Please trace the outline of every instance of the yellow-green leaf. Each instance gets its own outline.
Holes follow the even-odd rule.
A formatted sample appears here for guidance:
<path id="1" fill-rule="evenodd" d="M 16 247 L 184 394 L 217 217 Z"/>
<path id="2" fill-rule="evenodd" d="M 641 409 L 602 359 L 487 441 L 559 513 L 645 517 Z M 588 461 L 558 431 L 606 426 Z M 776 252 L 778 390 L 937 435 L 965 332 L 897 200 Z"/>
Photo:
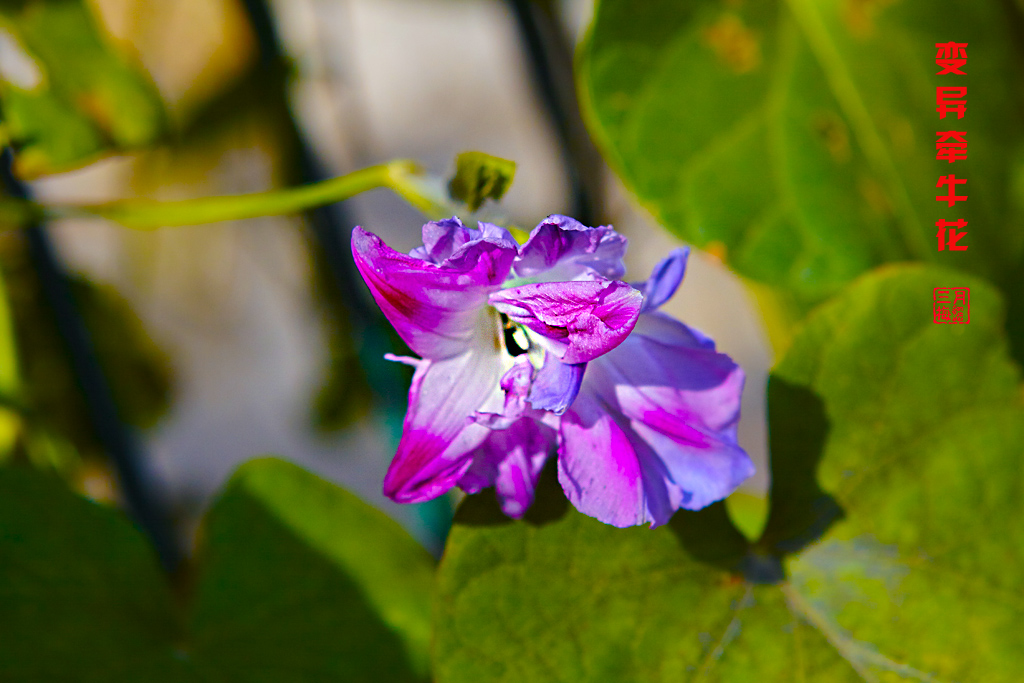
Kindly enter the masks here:
<path id="1" fill-rule="evenodd" d="M 15 171 L 27 178 L 77 167 L 108 151 L 133 148 L 150 144 L 164 132 L 166 120 L 163 105 L 154 85 L 137 64 L 113 46 L 84 0 L 5 0 L 0 3 L 0 29 L 9 34 L 7 49 L 18 50 L 23 68 L 35 71 L 27 81 L 9 70 L 0 71 L 0 104 L 7 133 L 19 150 Z"/>
<path id="2" fill-rule="evenodd" d="M 590 128 L 609 162 L 642 203 L 671 231 L 701 247 L 715 245 L 735 270 L 748 277 L 789 290 L 804 302 L 821 300 L 858 275 L 883 262 L 916 259 L 963 269 L 1002 283 L 1017 266 L 1024 246 L 1024 223 L 1012 197 L 1013 178 L 1024 137 L 1019 42 L 1012 30 L 1018 14 L 1010 3 L 848 0 L 647 1 L 599 0 L 589 36 L 579 55 L 578 76 Z M 968 42 L 966 75 L 937 75 L 935 42 Z M 936 220 L 968 219 L 968 251 L 937 251 Z M 968 158 L 952 164 L 936 159 L 936 131 L 967 131 Z M 936 108 L 936 86 L 967 86 L 967 116 L 939 118 Z M 938 176 L 952 173 L 967 180 L 967 200 L 952 207 L 936 201 Z"/>

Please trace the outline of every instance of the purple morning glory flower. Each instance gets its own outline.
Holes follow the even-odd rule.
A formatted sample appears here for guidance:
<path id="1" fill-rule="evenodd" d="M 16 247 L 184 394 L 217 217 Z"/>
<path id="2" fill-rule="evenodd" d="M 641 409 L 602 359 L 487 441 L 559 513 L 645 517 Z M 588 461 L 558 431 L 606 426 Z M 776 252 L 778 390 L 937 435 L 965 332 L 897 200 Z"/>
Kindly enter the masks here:
<path id="1" fill-rule="evenodd" d="M 626 338 L 638 318 L 644 295 L 626 283 L 604 277 L 604 253 L 612 251 L 617 236 L 608 228 L 605 241 L 580 224 L 557 227 L 555 240 L 541 235 L 521 249 L 505 229 L 483 222 L 477 230 L 464 227 L 456 218 L 427 224 L 423 229 L 424 245 L 407 255 L 391 250 L 378 237 L 356 227 L 352 240 L 355 263 L 379 305 L 405 342 L 422 360 L 409 360 L 416 367 L 402 437 L 384 484 L 385 494 L 399 502 L 418 502 L 436 497 L 453 487 L 470 467 L 478 449 L 494 452 L 496 438 L 488 439 L 499 425 L 486 416 L 506 416 L 499 429 L 547 433 L 511 423 L 503 377 L 513 369 L 515 352 L 532 349 L 535 356 L 550 357 L 549 368 L 566 363 L 583 363 L 606 352 Z M 544 253 L 537 257 L 538 264 L 517 280 L 512 268 L 518 259 L 542 248 L 553 252 L 558 264 L 581 279 L 555 282 L 545 280 Z M 522 322 L 524 345 L 510 350 L 512 318 Z M 571 241 L 571 257 L 557 256 L 568 247 L 559 240 L 567 232 L 579 232 L 586 239 Z M 500 317 L 508 310 L 508 326 Z M 532 386 L 532 369 L 525 385 Z"/>
<path id="2" fill-rule="evenodd" d="M 622 344 L 589 364 L 577 398 L 560 419 L 558 477 L 567 496 L 577 509 L 606 523 L 622 527 L 648 522 L 655 526 L 666 523 L 677 509 L 700 509 L 731 494 L 739 484 L 754 473 L 753 464 L 736 439 L 744 372 L 727 355 L 717 352 L 711 338 L 656 310 L 675 293 L 684 275 L 688 249 L 678 249 L 656 266 L 650 279 L 642 287 L 646 298 L 636 327 Z"/>
<path id="3" fill-rule="evenodd" d="M 677 508 L 700 508 L 729 494 L 753 469 L 748 457 L 735 443 L 743 372 L 705 336 L 654 310 L 672 296 L 683 277 L 687 252 L 680 249 L 660 264 L 647 282 L 632 287 L 621 280 L 626 240 L 609 227 L 589 228 L 568 217 L 552 216 L 537 226 L 521 248 L 503 228 L 482 222 L 474 231 L 454 218 L 426 224 L 423 229 L 424 245 L 405 255 L 390 249 L 376 236 L 356 227 L 352 241 L 356 265 L 385 315 L 420 359 L 399 359 L 416 367 L 400 444 L 384 482 L 384 493 L 400 503 L 432 499 L 457 485 L 471 493 L 493 485 L 506 515 L 520 517 L 532 502 L 536 481 L 545 462 L 557 448 L 559 478 L 568 497 L 579 510 L 614 526 L 666 522 Z"/>

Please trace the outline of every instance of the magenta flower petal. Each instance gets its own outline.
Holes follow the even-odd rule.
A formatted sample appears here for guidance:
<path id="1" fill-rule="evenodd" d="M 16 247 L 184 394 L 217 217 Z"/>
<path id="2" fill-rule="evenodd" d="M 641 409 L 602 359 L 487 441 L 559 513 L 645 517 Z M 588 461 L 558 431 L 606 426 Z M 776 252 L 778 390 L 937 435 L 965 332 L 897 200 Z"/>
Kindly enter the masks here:
<path id="1" fill-rule="evenodd" d="M 632 418 L 643 418 L 655 426 L 660 416 L 666 415 L 665 431 L 671 431 L 675 425 L 697 421 L 715 432 L 734 431 L 739 418 L 740 396 L 744 379 L 743 371 L 725 354 L 717 352 L 711 340 L 688 326 L 662 313 L 643 314 L 636 328 L 636 339 L 627 350 L 637 353 L 642 362 L 633 364 L 627 353 L 609 355 L 604 366 L 608 381 L 616 381 L 621 388 L 617 395 L 624 412 Z M 664 413 L 669 406 L 675 413 Z"/>
<path id="2" fill-rule="evenodd" d="M 410 256 L 428 261 L 440 265 L 446 260 L 458 249 L 480 237 L 473 231 L 465 227 L 457 217 L 429 222 L 422 227 L 421 231 L 423 246 L 415 248 L 410 252 Z"/>
<path id="3" fill-rule="evenodd" d="M 506 229 L 490 223 L 478 222 L 479 230 L 469 230 L 475 239 L 455 249 L 452 253 L 442 264 L 460 270 L 469 269 L 475 266 L 479 256 L 480 249 L 497 247 L 502 250 L 504 258 L 508 258 L 510 254 L 518 253 L 519 245 Z M 511 271 L 504 271 L 504 266 L 502 270 L 507 274 Z"/>
<path id="4" fill-rule="evenodd" d="M 486 440 L 474 451 L 472 464 L 457 484 L 468 493 L 474 493 L 493 485 L 499 502 L 504 513 L 513 518 L 520 518 L 532 504 L 537 481 L 547 459 L 554 451 L 556 440 L 556 430 L 530 417 L 522 417 L 506 429 L 492 431 Z"/>
<path id="5" fill-rule="evenodd" d="M 440 264 L 396 252 L 376 236 L 357 227 L 353 230 L 352 247 L 356 265 L 376 301 L 397 332 L 413 351 L 422 357 L 435 360 L 452 357 L 467 350 L 485 311 L 488 295 L 499 288 L 509 272 L 516 253 L 514 245 L 478 239 L 462 243 Z"/>
<path id="6" fill-rule="evenodd" d="M 642 293 L 622 282 L 601 279 L 566 282 L 550 282 L 524 285 L 496 292 L 490 296 L 490 303 L 513 321 L 523 325 L 547 340 L 549 349 L 564 362 L 572 364 L 586 362 L 614 348 L 627 337 L 635 324 L 643 301 Z"/>
<path id="7" fill-rule="evenodd" d="M 610 227 L 590 228 L 569 217 L 557 215 L 551 215 L 539 224 L 522 247 L 514 268 L 515 274 L 523 279 L 541 276 L 547 281 L 566 281 L 589 275 L 594 275 L 610 279 L 620 279 L 626 271 L 622 261 L 628 241 Z"/>
<path id="8" fill-rule="evenodd" d="M 581 512 L 613 526 L 624 527 L 639 524 L 654 519 L 648 510 L 643 479 L 644 473 L 641 461 L 631 444 L 629 434 L 599 404 L 592 396 L 580 396 L 561 418 L 558 464 L 558 479 L 569 501 Z"/>
<path id="9" fill-rule="evenodd" d="M 586 363 L 570 364 L 561 362 L 555 355 L 545 351 L 543 364 L 537 372 L 530 387 L 528 398 L 531 405 L 534 409 L 550 411 L 560 416 L 572 403 L 578 394 L 584 375 Z"/>
<path id="10" fill-rule="evenodd" d="M 385 495 L 401 503 L 422 502 L 436 497 L 451 489 L 471 464 L 471 453 L 492 433 L 489 429 L 474 422 L 472 416 L 478 411 L 494 412 L 501 410 L 505 397 L 499 385 L 501 362 L 498 351 L 494 346 L 474 345 L 457 357 L 436 361 L 422 361 L 417 367 L 409 393 L 409 405 L 403 425 L 403 433 L 395 456 L 385 477 L 383 487 Z"/>
<path id="11" fill-rule="evenodd" d="M 401 441 L 384 483 L 385 494 L 400 502 L 418 502 L 439 496 L 456 484 L 471 493 L 493 485 L 506 515 L 520 517 L 532 502 L 537 479 L 546 459 L 558 449 L 558 477 L 570 501 L 581 511 L 615 526 L 666 523 L 679 508 L 698 509 L 730 494 L 754 469 L 735 439 L 744 374 L 728 356 L 718 353 L 712 340 L 655 310 L 674 295 L 685 273 L 688 249 L 677 249 L 659 264 L 647 281 L 633 287 L 621 281 L 626 240 L 609 227 L 589 228 L 565 216 L 551 216 L 537 227 L 520 250 L 505 229 L 482 222 L 473 230 L 454 218 L 424 225 L 422 245 L 407 256 L 391 250 L 376 237 L 357 228 L 352 234 L 355 262 L 379 305 L 402 337 L 424 360 L 400 359 L 416 367 Z M 521 329 L 500 330 L 499 311 Z"/>
<path id="12" fill-rule="evenodd" d="M 559 475 L 568 496 L 578 509 L 612 525 L 621 526 L 644 523 L 665 524 L 677 508 L 698 509 L 725 497 L 754 472 L 752 462 L 735 440 L 744 373 L 728 356 L 716 352 L 707 338 L 661 313 L 643 314 L 629 338 L 613 351 L 589 363 L 578 398 L 562 417 Z"/>
<path id="13" fill-rule="evenodd" d="M 451 218 L 430 222 L 422 227 L 421 233 L 424 244 L 412 250 L 409 255 L 415 258 L 429 261 L 438 265 L 455 265 L 466 251 L 480 241 L 486 242 L 518 251 L 518 245 L 507 230 L 499 226 L 489 223 L 479 222 L 478 229 L 466 228 L 456 216 Z"/>

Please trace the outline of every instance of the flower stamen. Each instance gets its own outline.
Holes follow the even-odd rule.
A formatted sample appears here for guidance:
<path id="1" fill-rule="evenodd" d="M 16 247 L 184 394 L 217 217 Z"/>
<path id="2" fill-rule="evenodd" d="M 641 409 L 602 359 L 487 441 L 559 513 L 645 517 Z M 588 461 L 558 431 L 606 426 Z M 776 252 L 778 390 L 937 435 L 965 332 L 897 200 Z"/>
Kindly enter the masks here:
<path id="1" fill-rule="evenodd" d="M 519 326 L 511 321 L 505 313 L 500 313 L 504 339 L 505 347 L 507 351 L 512 357 L 516 357 L 529 351 L 529 341 L 524 332 Z"/>

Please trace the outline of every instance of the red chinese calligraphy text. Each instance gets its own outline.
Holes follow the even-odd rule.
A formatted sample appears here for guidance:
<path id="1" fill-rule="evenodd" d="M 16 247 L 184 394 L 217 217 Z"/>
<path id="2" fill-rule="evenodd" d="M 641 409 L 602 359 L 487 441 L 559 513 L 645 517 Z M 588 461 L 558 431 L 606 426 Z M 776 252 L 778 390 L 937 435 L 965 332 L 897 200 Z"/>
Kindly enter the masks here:
<path id="1" fill-rule="evenodd" d="M 939 324 L 966 324 L 970 322 L 969 307 L 969 300 L 970 292 L 969 288 L 934 288 L 933 293 L 934 302 L 933 307 L 933 322 Z"/>
<path id="2" fill-rule="evenodd" d="M 944 195 L 936 196 L 936 201 L 947 201 L 947 206 L 952 207 L 957 201 L 963 201 L 967 199 L 967 195 L 956 195 L 955 186 L 959 184 L 965 184 L 967 179 L 957 179 L 953 173 L 947 176 L 940 176 L 939 180 L 936 187 L 949 186 L 949 195 Z"/>
<path id="3" fill-rule="evenodd" d="M 937 137 L 936 148 L 936 160 L 945 160 L 951 163 L 958 160 L 967 158 L 967 144 L 965 131 L 944 131 L 936 133 Z M 950 139 L 956 140 L 950 143 Z"/>
<path id="4" fill-rule="evenodd" d="M 966 103 L 965 99 L 967 90 L 966 86 L 936 86 L 936 101 L 937 105 L 936 110 L 939 114 L 940 118 L 944 119 L 947 113 L 955 113 L 958 119 L 964 118 Z"/>
<path id="5" fill-rule="evenodd" d="M 964 71 L 960 70 L 966 63 L 967 59 L 966 50 L 968 43 L 964 43 L 949 42 L 947 43 L 936 43 L 937 52 L 936 57 L 936 64 L 944 68 L 936 75 L 953 74 L 966 75 Z"/>
<path id="6" fill-rule="evenodd" d="M 960 219 L 955 221 L 939 220 L 935 224 L 939 229 L 937 233 L 938 251 L 942 251 L 948 249 L 951 251 L 962 251 L 968 249 L 968 245 L 959 245 L 958 241 L 967 235 L 966 231 L 958 232 L 955 228 L 963 228 L 967 225 L 968 221 L 964 219 Z"/>

